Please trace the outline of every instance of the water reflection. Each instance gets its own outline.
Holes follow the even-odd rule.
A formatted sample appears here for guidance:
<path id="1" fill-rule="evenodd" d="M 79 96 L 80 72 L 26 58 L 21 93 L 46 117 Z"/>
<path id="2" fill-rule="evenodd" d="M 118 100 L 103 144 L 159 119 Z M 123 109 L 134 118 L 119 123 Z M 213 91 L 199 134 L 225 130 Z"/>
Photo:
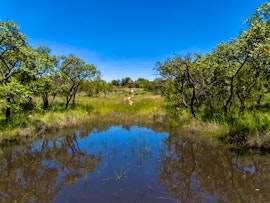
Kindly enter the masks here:
<path id="1" fill-rule="evenodd" d="M 32 143 L 0 149 L 0 202 L 129 202 L 270 202 L 269 190 L 270 180 L 270 161 L 269 157 L 258 156 L 242 157 L 225 149 L 213 146 L 201 141 L 196 141 L 179 136 L 179 132 L 162 133 L 158 133 L 151 129 L 134 126 L 125 128 L 117 126 L 103 130 L 93 129 L 77 131 L 68 131 L 63 134 L 47 136 Z"/>
<path id="2" fill-rule="evenodd" d="M 76 134 L 69 134 L 60 139 L 53 139 L 49 142 L 45 140 L 40 140 L 34 143 L 10 148 L 5 148 L 1 150 L 0 159 L 0 198 L 1 202 L 52 202 L 61 192 L 62 185 L 73 185 L 87 173 L 95 171 L 97 163 L 101 161 L 101 156 L 92 155 L 84 152 L 79 148 Z"/>
<path id="3" fill-rule="evenodd" d="M 129 128 L 117 127 L 111 127 L 105 131 L 93 130 L 88 136 L 78 140 L 78 144 L 81 150 L 86 151 L 90 154 L 102 153 L 102 161 L 98 165 L 95 173 L 89 173 L 85 179 L 81 180 L 78 184 L 73 187 L 67 187 L 63 188 L 61 194 L 55 200 L 55 202 L 164 202 L 164 198 L 170 198 L 162 186 L 157 184 L 158 176 L 159 173 L 157 169 L 161 163 L 164 150 L 163 140 L 168 137 L 168 133 L 157 133 L 150 129 L 133 126 Z"/>
<path id="4" fill-rule="evenodd" d="M 160 171 L 160 178 L 159 183 L 164 185 L 168 193 L 176 195 L 179 198 L 180 202 L 270 202 L 269 188 L 270 180 L 270 163 L 269 158 L 256 156 L 250 157 L 241 157 L 226 150 L 212 147 L 203 142 L 193 141 L 192 140 L 178 137 L 171 137 L 167 141 L 168 151 L 164 154 L 164 158 L 159 169 Z"/>

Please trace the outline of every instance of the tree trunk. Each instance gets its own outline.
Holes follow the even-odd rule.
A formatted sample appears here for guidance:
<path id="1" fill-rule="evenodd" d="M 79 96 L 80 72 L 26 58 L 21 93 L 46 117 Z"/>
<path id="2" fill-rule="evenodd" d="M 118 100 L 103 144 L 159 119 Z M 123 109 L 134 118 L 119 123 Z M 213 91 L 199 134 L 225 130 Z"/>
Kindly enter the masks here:
<path id="1" fill-rule="evenodd" d="M 74 107 L 75 105 L 75 94 L 73 94 L 72 99 L 72 103 Z"/>
<path id="2" fill-rule="evenodd" d="M 246 62 L 248 58 L 248 56 L 247 56 L 240 66 L 231 77 L 230 84 L 230 91 L 229 96 L 225 102 L 223 106 L 224 113 L 224 117 L 228 117 L 227 116 L 229 112 L 228 111 L 228 106 L 231 102 L 232 103 L 234 91 L 234 80 L 235 78 L 243 67 L 244 67 L 244 65 Z"/>
<path id="3" fill-rule="evenodd" d="M 72 96 L 66 96 L 66 104 L 65 108 L 67 111 L 68 107 L 68 106 L 71 100 Z"/>
<path id="4" fill-rule="evenodd" d="M 239 90 L 238 92 L 237 90 L 236 94 L 240 102 L 241 106 L 241 111 L 244 112 L 246 107 L 245 104 L 245 97 L 241 97 Z"/>
<path id="5" fill-rule="evenodd" d="M 11 115 L 11 108 L 9 106 L 6 108 L 6 119 L 10 119 L 9 118 Z M 8 104 L 9 105 L 11 102 L 10 98 L 6 98 L 6 100 Z"/>
<path id="6" fill-rule="evenodd" d="M 75 86 L 73 88 L 72 95 L 72 99 L 73 107 L 75 107 L 75 101 L 76 93 L 77 93 L 80 82 Z"/>
<path id="7" fill-rule="evenodd" d="M 259 95 L 258 100 L 257 98 L 256 105 L 258 109 L 259 109 L 261 105 L 261 102 L 263 95 Z"/>
<path id="8" fill-rule="evenodd" d="M 47 95 L 47 92 L 43 98 L 43 109 L 46 110 L 49 108 L 48 93 Z"/>
<path id="9" fill-rule="evenodd" d="M 196 117 L 196 115 L 194 109 L 194 103 L 196 94 L 195 89 L 195 87 L 193 87 L 193 92 L 190 105 L 191 111 L 192 114 L 195 119 Z"/>
<path id="10" fill-rule="evenodd" d="M 182 102 L 186 109 L 187 112 L 188 110 L 188 105 L 185 100 L 184 88 L 184 84 L 182 82 L 181 88 Z"/>
<path id="11" fill-rule="evenodd" d="M 231 76 L 230 87 L 230 91 L 229 96 L 225 102 L 223 106 L 224 113 L 224 117 L 227 117 L 228 115 L 228 106 L 230 102 L 232 102 L 233 95 L 234 91 L 234 80 L 235 74 L 232 78 Z"/>

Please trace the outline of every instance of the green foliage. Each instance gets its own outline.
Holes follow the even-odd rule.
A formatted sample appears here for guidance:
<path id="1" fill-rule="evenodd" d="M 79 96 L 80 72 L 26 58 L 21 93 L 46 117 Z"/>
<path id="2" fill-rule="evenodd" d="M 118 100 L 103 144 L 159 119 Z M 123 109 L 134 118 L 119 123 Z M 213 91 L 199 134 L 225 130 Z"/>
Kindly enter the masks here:
<path id="1" fill-rule="evenodd" d="M 156 94 L 162 94 L 163 96 L 164 92 L 164 86 L 166 82 L 161 78 L 156 78 L 152 83 L 153 89 L 152 91 Z"/>
<path id="2" fill-rule="evenodd" d="M 135 87 L 140 88 L 142 88 L 148 91 L 153 91 L 153 87 L 152 83 L 148 80 L 143 78 L 138 78 L 135 82 Z"/>
<path id="3" fill-rule="evenodd" d="M 130 88 L 134 86 L 133 84 L 135 83 L 131 80 L 131 78 L 130 77 L 126 77 L 122 79 L 121 82 L 121 86 L 124 87 L 129 87 Z"/>
<path id="4" fill-rule="evenodd" d="M 71 54 L 67 57 L 68 56 L 62 56 L 61 59 L 61 64 L 59 68 L 61 72 L 62 85 L 61 86 L 62 92 L 66 98 L 66 110 L 68 107 L 69 103 L 73 98 L 73 106 L 75 103 L 75 98 L 79 87 L 83 81 L 84 80 L 91 80 L 95 75 L 99 74 L 99 73 L 94 65 L 90 65 L 86 64 L 83 60 Z"/>
<path id="5" fill-rule="evenodd" d="M 115 79 L 111 81 L 111 83 L 112 85 L 117 87 L 120 86 L 120 80 L 119 79 L 117 80 Z"/>
<path id="6" fill-rule="evenodd" d="M 73 55 L 65 56 L 60 57 L 60 65 L 59 67 L 57 57 L 50 55 L 51 50 L 47 47 L 41 46 L 36 49 L 34 49 L 28 45 L 26 38 L 19 30 L 18 26 L 14 23 L 10 21 L 4 22 L 0 21 L 0 70 L 1 108 L 6 111 L 6 118 L 12 116 L 11 112 L 15 112 L 19 109 L 23 108 L 26 110 L 34 105 L 32 100 L 33 96 L 41 96 L 43 103 L 43 109 L 45 110 L 49 108 L 49 96 L 52 95 L 54 99 L 57 93 L 66 96 L 66 105 L 65 107 L 67 110 L 69 102 L 73 99 L 73 104 L 75 104 L 75 97 L 79 87 L 84 80 L 90 80 L 99 73 L 94 65 L 89 65 L 79 58 Z"/>
<path id="7" fill-rule="evenodd" d="M 30 106 L 35 106 L 38 112 L 52 111 L 65 113 L 64 109 L 68 109 L 69 103 L 73 102 L 73 110 L 76 111 L 75 104 L 75 98 L 80 89 L 90 96 L 103 94 L 105 101 L 99 101 L 94 104 L 78 104 L 82 112 L 109 113 L 115 112 L 124 113 L 129 112 L 135 114 L 141 113 L 145 115 L 163 103 L 149 99 L 138 99 L 140 93 L 135 93 L 133 106 L 125 102 L 113 102 L 108 108 L 108 102 L 105 97 L 116 88 L 115 86 L 143 88 L 145 90 L 164 94 L 173 106 L 175 116 L 180 111 L 183 116 L 187 112 L 196 117 L 206 121 L 224 122 L 230 125 L 233 130 L 247 133 L 260 132 L 269 132 L 269 124 L 270 88 L 269 84 L 270 76 L 270 25 L 269 21 L 270 11 L 270 5 L 268 1 L 246 20 L 247 29 L 239 34 L 237 38 L 227 42 L 222 42 L 210 53 L 204 56 L 197 54 L 182 56 L 177 56 L 168 59 L 164 62 L 157 62 L 156 69 L 161 77 L 151 82 L 141 77 L 135 83 L 128 77 L 108 83 L 99 77 L 100 73 L 94 65 L 90 65 L 78 57 L 73 55 L 57 57 L 50 55 L 51 50 L 43 46 L 35 49 L 28 45 L 26 37 L 20 32 L 18 26 L 10 21 L 0 21 L 0 108 L 3 115 L 12 126 L 20 125 L 13 120 L 19 116 L 16 112 L 29 114 Z M 66 102 L 55 101 L 56 95 L 64 96 Z M 131 92 L 122 88 L 122 95 L 130 96 Z M 37 98 L 42 98 L 43 106 L 43 111 Z M 95 112 L 94 107 L 100 109 Z M 51 102 L 49 110 L 49 97 Z M 144 90 L 141 95 L 146 94 Z M 6 122 L 5 126 L 10 127 Z"/>
<path id="8" fill-rule="evenodd" d="M 3 85 L 0 85 L 0 98 L 4 98 L 5 99 L 0 100 L 0 108 L 3 109 L 10 108 L 16 112 L 22 110 L 22 104 L 26 103 L 32 96 L 32 92 L 27 88 L 27 86 L 22 85 L 19 81 L 14 78 L 8 83 Z M 10 101 L 5 100 L 3 100 L 8 98 L 9 100 Z"/>
<path id="9" fill-rule="evenodd" d="M 107 83 L 107 82 L 103 80 L 98 76 L 97 78 L 92 81 L 83 81 L 83 83 L 81 85 L 80 91 L 86 93 L 88 97 L 89 96 L 91 97 L 94 96 L 102 96 L 106 97 L 109 93 L 114 91 L 117 88 L 111 83 Z"/>
<path id="10" fill-rule="evenodd" d="M 245 132 L 251 135 L 255 133 L 257 131 L 266 133 L 265 132 L 270 129 L 270 118 L 268 112 L 267 114 L 263 113 L 257 113 L 251 112 L 249 113 L 244 114 L 246 115 L 239 117 L 241 118 L 236 119 L 232 125 L 233 129 L 235 129 L 236 132 Z"/>
<path id="11" fill-rule="evenodd" d="M 185 110 L 191 113 L 195 117 L 199 117 L 205 120 L 237 120 L 233 126 L 244 131 L 252 131 L 256 130 L 263 131 L 270 128 L 267 124 L 269 118 L 261 119 L 254 112 L 254 119 L 248 119 L 247 125 L 242 119 L 247 111 L 255 112 L 254 110 L 260 108 L 264 105 L 269 103 L 270 94 L 269 90 L 270 60 L 270 25 L 269 21 L 270 11 L 270 3 L 268 2 L 256 10 L 258 11 L 247 20 L 248 29 L 240 33 L 239 37 L 226 43 L 221 43 L 210 53 L 205 56 L 197 54 L 182 56 L 178 56 L 168 59 L 164 62 L 158 62 L 156 68 L 159 73 L 166 82 L 164 88 L 164 94 L 176 110 Z"/>
<path id="12" fill-rule="evenodd" d="M 31 87 L 36 96 L 40 96 L 42 98 L 43 102 L 43 109 L 45 110 L 49 108 L 49 98 L 48 100 L 49 95 L 55 94 L 57 90 L 55 89 L 57 89 L 56 85 L 53 80 L 53 76 L 56 75 L 54 68 L 57 64 L 58 62 L 55 56 L 50 56 L 50 54 L 51 50 L 47 47 L 43 46 L 39 46 L 37 50 L 38 56 L 36 60 L 36 65 L 37 63 L 39 67 L 37 72 L 35 76 L 35 80 L 31 83 Z"/>
<path id="13" fill-rule="evenodd" d="M 0 21 L 0 78 L 1 98 L 6 101 L 2 106 L 2 108 L 5 108 L 7 118 L 11 117 L 11 110 L 16 111 L 22 107 L 22 103 L 29 99 L 28 104 L 32 101 L 30 95 L 34 92 L 31 92 L 29 87 L 32 81 L 34 80 L 39 68 L 39 63 L 36 62 L 39 55 L 38 52 L 28 45 L 25 36 L 19 32 L 18 27 L 15 23 L 8 21 L 4 22 Z"/>

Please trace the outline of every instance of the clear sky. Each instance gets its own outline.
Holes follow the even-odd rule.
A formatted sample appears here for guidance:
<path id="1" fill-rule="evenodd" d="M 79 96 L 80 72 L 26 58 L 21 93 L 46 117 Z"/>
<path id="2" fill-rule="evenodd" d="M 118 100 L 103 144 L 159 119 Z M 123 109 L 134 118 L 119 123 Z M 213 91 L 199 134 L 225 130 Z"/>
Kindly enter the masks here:
<path id="1" fill-rule="evenodd" d="M 168 57 L 172 57 L 174 53 L 181 55 L 188 53 L 198 52 L 205 54 L 214 49 L 218 43 L 237 37 L 240 31 L 245 29 L 244 20 L 254 13 L 256 9 L 268 0 L 72 0 L 0 0 L 0 21 L 11 20 L 20 26 L 20 31 L 26 35 L 29 42 L 34 48 L 44 44 L 52 49 L 54 55 L 66 55 L 73 53 L 90 64 L 95 64 L 100 71 L 104 80 L 121 79 L 128 76 L 135 80 L 140 77 L 152 80 L 157 76 L 153 70 L 157 61 L 163 61 Z"/>

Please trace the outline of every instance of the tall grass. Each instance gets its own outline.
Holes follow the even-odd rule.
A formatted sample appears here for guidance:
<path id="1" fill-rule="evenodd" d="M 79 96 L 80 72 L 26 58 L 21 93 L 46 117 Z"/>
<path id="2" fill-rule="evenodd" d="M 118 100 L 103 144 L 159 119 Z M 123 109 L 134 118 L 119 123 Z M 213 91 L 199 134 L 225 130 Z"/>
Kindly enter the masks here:
<path id="1" fill-rule="evenodd" d="M 255 132 L 265 133 L 270 131 L 270 114 L 266 112 L 257 111 L 253 112 L 249 111 L 244 114 L 240 116 L 228 119 L 227 121 L 228 123 L 232 128 L 233 129 L 238 132 L 243 132 L 248 134 L 251 135 Z"/>

